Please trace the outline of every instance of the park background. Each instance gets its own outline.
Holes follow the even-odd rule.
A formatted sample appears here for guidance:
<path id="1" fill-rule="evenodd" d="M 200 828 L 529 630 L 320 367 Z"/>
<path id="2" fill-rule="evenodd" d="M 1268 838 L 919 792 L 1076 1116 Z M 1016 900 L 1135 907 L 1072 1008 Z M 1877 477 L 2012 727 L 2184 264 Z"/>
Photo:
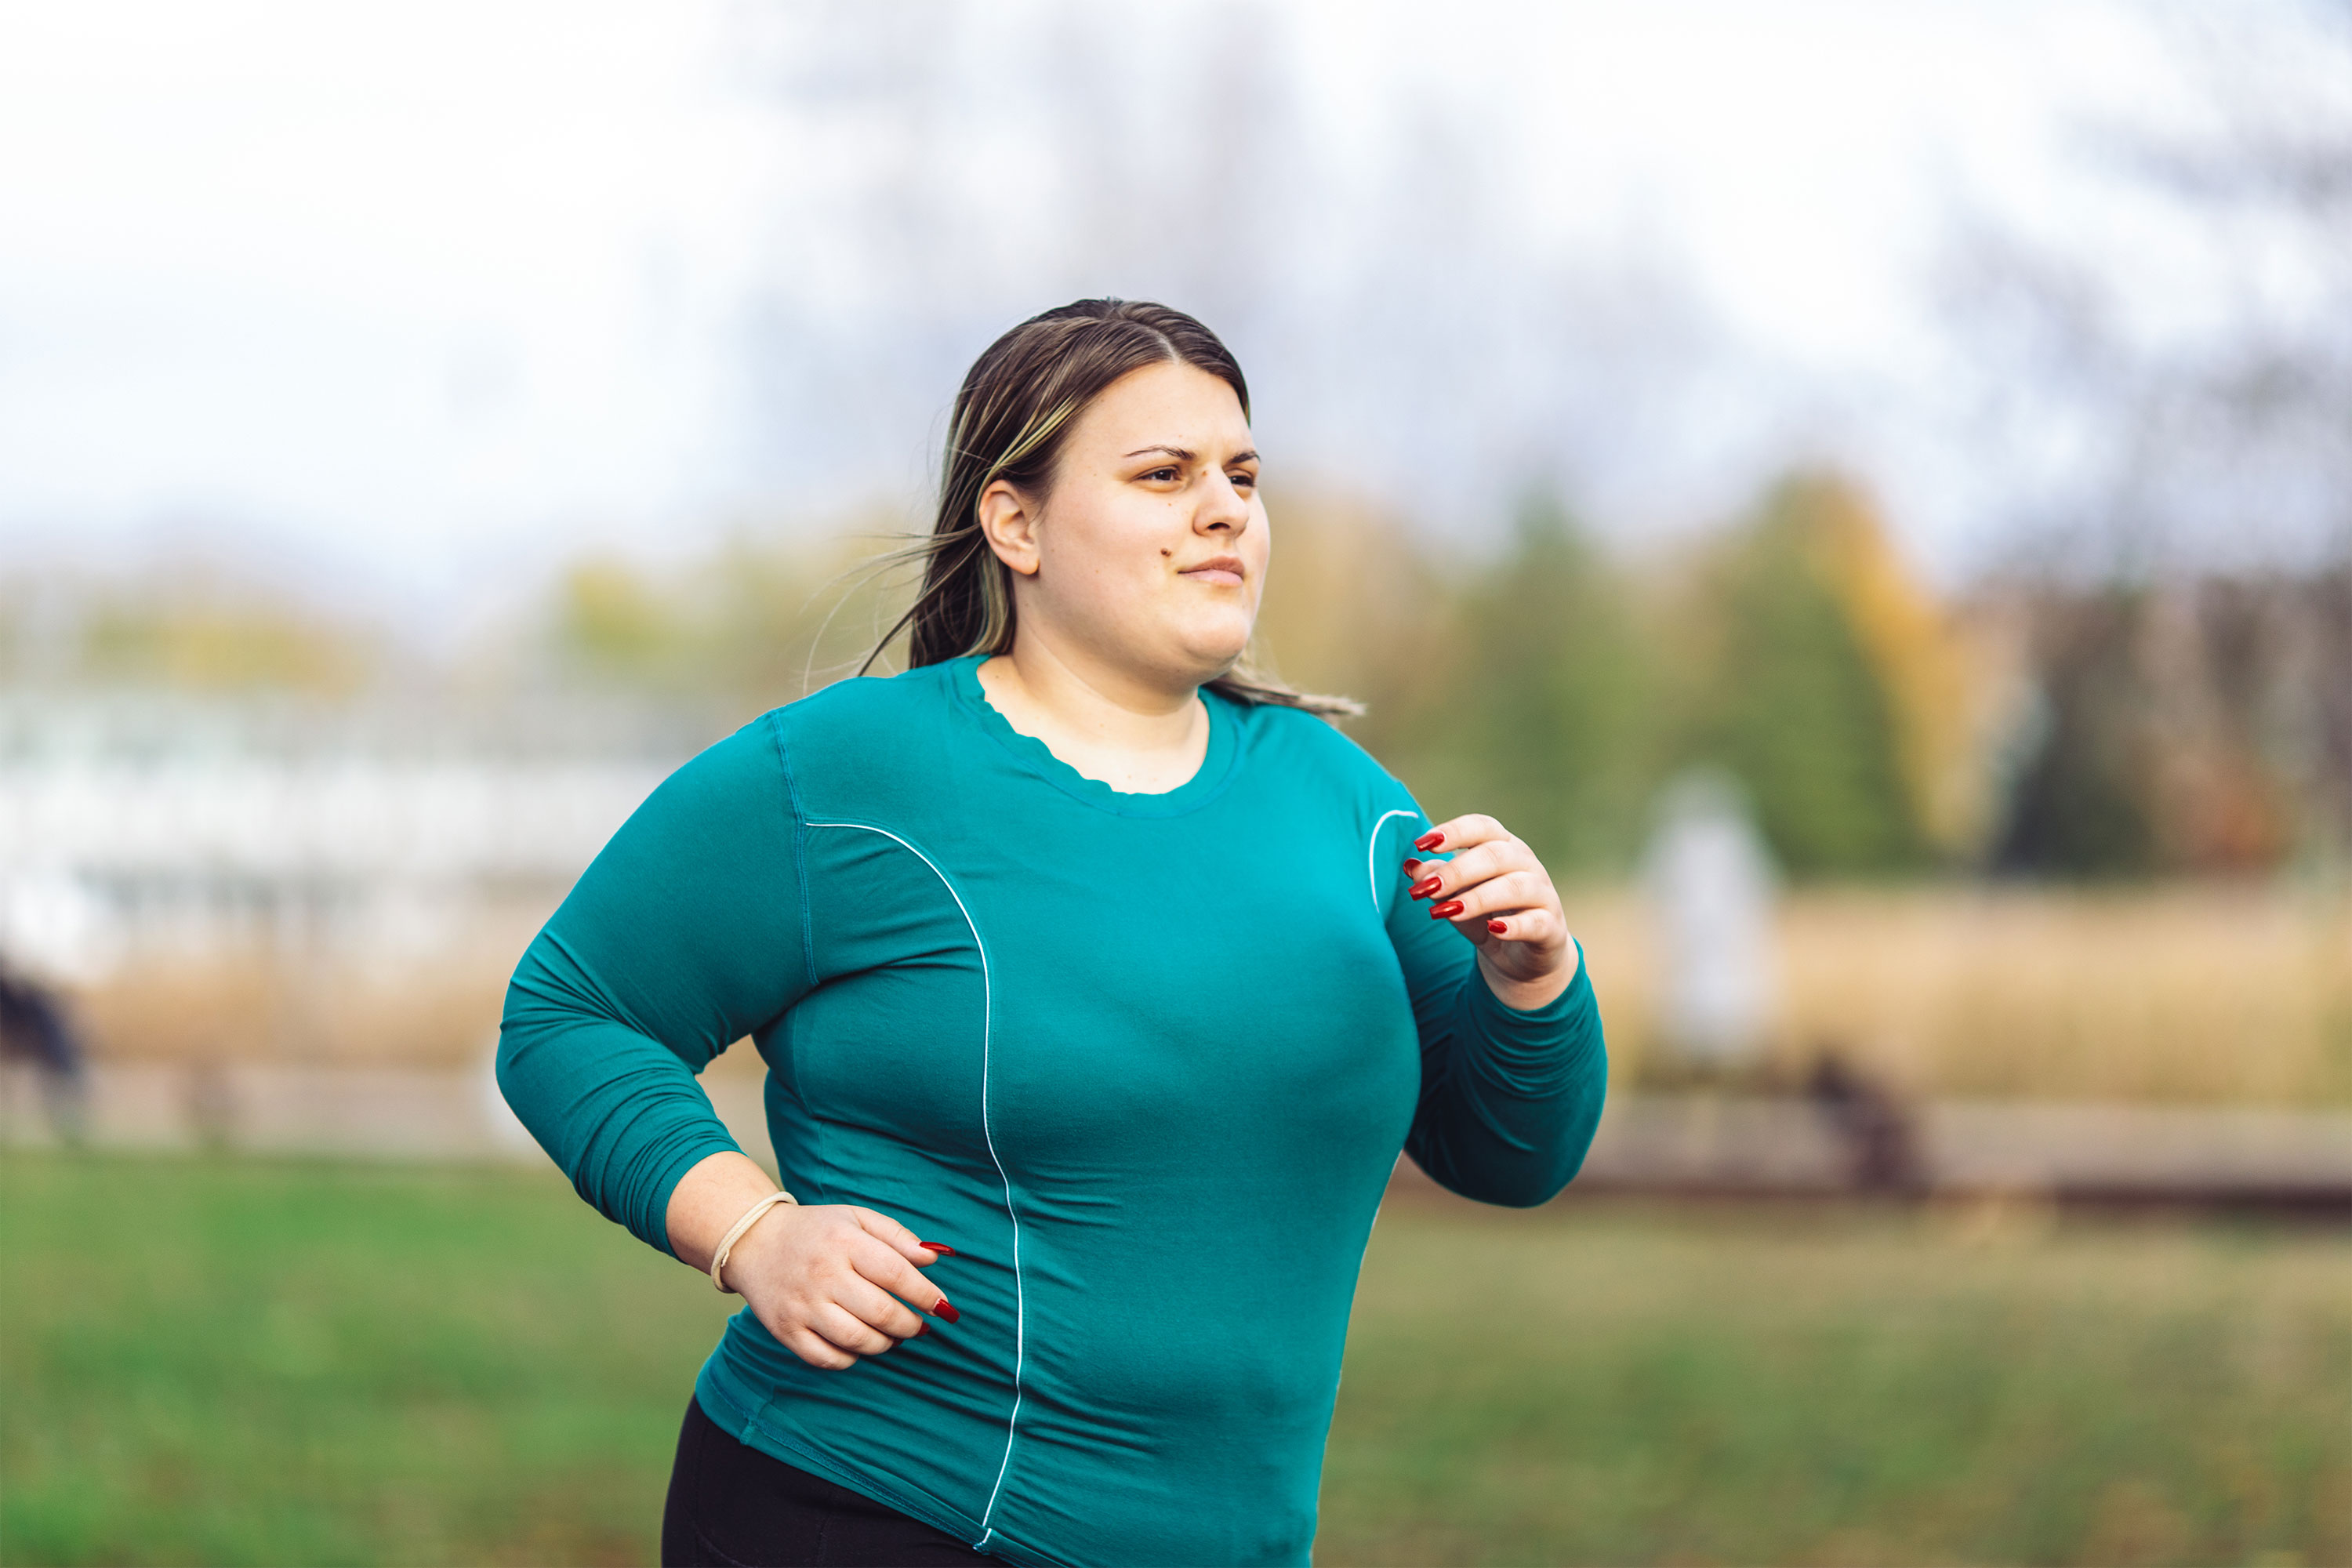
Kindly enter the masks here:
<path id="1" fill-rule="evenodd" d="M 1276 543 L 1260 652 L 1292 684 L 1365 702 L 1349 729 L 1439 815 L 1496 814 L 1555 868 L 1610 1024 L 1615 1151 L 1556 1205 L 1479 1213 L 1401 1178 L 1368 1258 L 1325 1486 L 1324 1562 L 2336 1563 L 2352 1556 L 2352 1255 L 2341 1174 L 2352 1102 L 2352 9 L 2339 3 L 1527 5 L 894 4 L 22 8 L 0 16 L 0 958 L 59 995 L 91 1058 L 77 1148 L 63 1148 L 28 1069 L 9 1069 L 0 1316 L 0 1558 L 12 1563 L 628 1561 L 650 1557 L 670 1435 L 723 1309 L 691 1277 L 601 1223 L 498 1116 L 484 1077 L 506 973 L 587 856 L 667 768 L 761 711 L 851 671 L 907 588 L 868 563 L 919 528 L 956 380 L 1005 325 L 1079 294 L 1165 299 L 1216 327 L 1250 373 Z M 1744 1055 L 1695 1059 L 1667 1029 L 1653 847 L 1676 784 L 1699 773 L 1731 790 L 1772 865 L 1769 1009 Z M 1829 1058 L 1929 1131 L 1929 1164 L 1857 1194 L 1806 1092 Z M 1966 1140 L 2037 1127 L 2064 1148 L 1987 1163 Z M 709 1075 L 730 1112 L 757 1087 L 741 1049 Z"/>

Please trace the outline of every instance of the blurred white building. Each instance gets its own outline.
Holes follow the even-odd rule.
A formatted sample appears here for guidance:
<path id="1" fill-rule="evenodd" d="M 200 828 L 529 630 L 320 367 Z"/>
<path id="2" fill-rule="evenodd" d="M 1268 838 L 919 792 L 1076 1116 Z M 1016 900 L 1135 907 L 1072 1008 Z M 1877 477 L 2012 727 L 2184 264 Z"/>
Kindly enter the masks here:
<path id="1" fill-rule="evenodd" d="M 1648 851 L 1645 878 L 1657 924 L 1661 953 L 1661 1021 L 1667 1044 L 1688 1061 L 1731 1067 L 1755 1058 L 1763 1047 L 1777 993 L 1772 944 L 1772 908 L 1778 881 L 1768 850 L 1747 812 L 1736 784 L 1717 774 L 1693 773 L 1675 781 L 1662 796 L 1659 826 Z"/>
<path id="2" fill-rule="evenodd" d="M 0 694 L 0 956 L 57 981 L 89 984 L 148 953 L 195 958 L 234 946 L 383 958 L 416 957 L 456 937 L 468 910 L 499 898 L 557 899 L 611 834 L 689 748 L 621 716 L 584 710 L 470 722 L 380 709 L 320 713 L 156 698 Z"/>

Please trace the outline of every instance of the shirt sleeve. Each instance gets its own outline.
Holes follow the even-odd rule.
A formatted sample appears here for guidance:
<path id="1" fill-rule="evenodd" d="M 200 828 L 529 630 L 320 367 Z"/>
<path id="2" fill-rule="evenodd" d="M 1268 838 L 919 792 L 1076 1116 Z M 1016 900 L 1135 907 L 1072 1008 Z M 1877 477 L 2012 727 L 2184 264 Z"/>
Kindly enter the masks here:
<path id="1" fill-rule="evenodd" d="M 1576 975 L 1560 995 L 1540 1008 L 1521 1011 L 1503 1004 L 1488 986 L 1470 942 L 1409 897 L 1401 861 L 1428 821 L 1418 811 L 1395 818 L 1375 852 L 1395 846 L 1386 925 L 1405 978 L 1421 1044 L 1422 1089 L 1404 1150 L 1439 1184 L 1473 1200 L 1512 1206 L 1535 1206 L 1557 1195 L 1579 1171 L 1598 1126 L 1606 1089 L 1607 1064 L 1602 1027 L 1580 943 Z"/>
<path id="2" fill-rule="evenodd" d="M 738 1150 L 696 1076 L 732 1042 L 775 1018 L 809 989 L 796 826 L 771 715 L 699 754 L 659 786 L 607 844 L 523 955 L 507 993 L 497 1061 L 498 1080 L 509 1104 L 589 1203 L 651 1245 L 667 1253 L 667 1207 L 685 1172 L 711 1153 Z"/>

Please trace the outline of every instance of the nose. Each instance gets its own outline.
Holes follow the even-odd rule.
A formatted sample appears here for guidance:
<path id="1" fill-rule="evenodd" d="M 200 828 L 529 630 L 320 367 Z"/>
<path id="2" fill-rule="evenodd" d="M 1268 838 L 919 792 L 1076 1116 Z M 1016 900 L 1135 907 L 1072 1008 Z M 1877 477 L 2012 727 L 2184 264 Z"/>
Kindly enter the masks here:
<path id="1" fill-rule="evenodd" d="M 1238 538 L 1246 531 L 1251 520 L 1250 504 L 1233 483 L 1229 476 L 1220 469 L 1212 472 L 1194 520 L 1194 531 L 1203 534 L 1222 531 L 1227 531 L 1230 538 Z"/>

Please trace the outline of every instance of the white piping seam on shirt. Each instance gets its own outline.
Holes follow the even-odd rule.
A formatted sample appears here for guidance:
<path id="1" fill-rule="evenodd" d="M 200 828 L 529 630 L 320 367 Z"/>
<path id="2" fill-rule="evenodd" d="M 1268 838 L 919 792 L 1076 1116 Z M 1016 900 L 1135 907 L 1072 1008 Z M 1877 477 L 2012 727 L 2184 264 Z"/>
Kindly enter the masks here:
<path id="1" fill-rule="evenodd" d="M 983 1534 L 972 1546 L 978 1551 L 993 1534 L 990 1522 L 1006 1476 L 1023 1394 L 1021 1384 L 1025 1343 L 1025 1295 L 1019 1260 L 1019 1224 L 1008 1177 L 993 1144 L 988 1108 L 990 1050 L 992 1036 L 992 996 L 985 943 L 960 894 L 935 862 L 907 840 L 887 830 L 866 824 L 811 821 L 804 825 L 812 828 L 844 828 L 872 832 L 892 840 L 917 856 L 939 879 L 965 920 L 981 957 L 983 984 L 983 1043 L 981 1107 L 983 1138 L 1004 1188 L 1006 1206 L 1013 1228 L 1012 1253 L 1016 1291 L 1016 1354 L 1013 1373 L 1014 1400 L 1008 1420 L 1005 1448 L 998 1475 L 981 1520 Z"/>
<path id="2" fill-rule="evenodd" d="M 1373 907 L 1376 914 L 1380 913 L 1379 879 L 1376 866 L 1378 836 L 1381 827 L 1389 818 L 1400 816 L 1412 817 L 1421 815 L 1416 811 L 1397 808 L 1387 813 L 1375 821 L 1368 846 L 1368 876 L 1370 879 Z"/>

